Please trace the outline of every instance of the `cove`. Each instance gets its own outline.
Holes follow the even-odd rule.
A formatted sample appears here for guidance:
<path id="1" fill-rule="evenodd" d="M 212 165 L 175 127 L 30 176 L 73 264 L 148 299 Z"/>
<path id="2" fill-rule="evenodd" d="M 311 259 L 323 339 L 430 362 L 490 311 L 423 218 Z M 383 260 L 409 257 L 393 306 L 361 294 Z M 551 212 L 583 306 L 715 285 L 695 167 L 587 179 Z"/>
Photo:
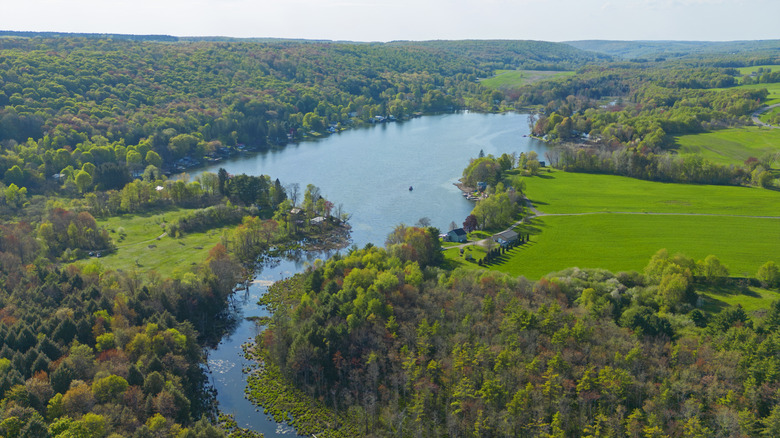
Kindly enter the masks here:
<path id="1" fill-rule="evenodd" d="M 432 116 L 350 130 L 315 140 L 291 144 L 284 147 L 228 160 L 202 170 L 216 173 L 221 166 L 231 174 L 268 175 L 284 184 L 298 183 L 301 187 L 301 199 L 307 183 L 317 185 L 325 197 L 351 215 L 352 243 L 360 247 L 368 243 L 383 247 L 387 235 L 401 222 L 411 226 L 423 217 L 429 218 L 432 225 L 446 232 L 453 221 L 460 227 L 474 204 L 465 199 L 454 185 L 471 158 L 476 158 L 480 152 L 496 155 L 536 151 L 542 160 L 547 149 L 544 143 L 528 137 L 527 113 L 487 114 L 460 112 Z M 255 304 L 273 282 L 301 271 L 305 260 L 284 260 L 262 267 L 248 291 L 238 291 L 236 298 L 240 321 L 235 330 L 224 337 L 217 348 L 210 352 L 208 363 L 221 411 L 234 415 L 239 426 L 250 428 L 271 437 L 295 436 L 294 430 L 285 425 L 276 423 L 243 397 L 246 383 L 242 368 L 249 365 L 242 355 L 241 345 L 254 339 L 258 329 L 247 317 L 268 315 L 267 310 Z M 309 253 L 307 259 L 328 258 L 329 254 Z"/>

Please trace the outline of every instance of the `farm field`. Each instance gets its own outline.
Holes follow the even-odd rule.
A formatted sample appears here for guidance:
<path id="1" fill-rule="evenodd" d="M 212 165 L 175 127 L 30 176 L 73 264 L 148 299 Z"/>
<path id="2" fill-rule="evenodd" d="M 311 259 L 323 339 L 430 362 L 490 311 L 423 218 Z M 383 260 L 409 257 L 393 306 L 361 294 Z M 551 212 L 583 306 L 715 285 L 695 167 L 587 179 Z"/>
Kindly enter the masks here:
<path id="1" fill-rule="evenodd" d="M 614 271 L 641 270 L 657 250 L 665 248 L 671 253 L 682 253 L 698 261 L 713 253 L 729 268 L 732 276 L 753 276 L 760 265 L 769 260 L 780 260 L 780 193 L 763 189 L 741 187 L 705 186 L 657 183 L 615 176 L 557 172 L 526 179 L 527 193 L 542 215 L 532 219 L 524 228 L 532 234 L 530 243 L 512 249 L 489 267 L 497 270 L 534 279 L 568 267 L 602 268 Z M 453 265 L 476 266 L 459 257 L 457 251 L 449 250 L 444 253 Z"/>
<path id="2" fill-rule="evenodd" d="M 570 267 L 591 268 L 603 268 L 615 272 L 629 270 L 642 270 L 656 251 L 664 247 L 672 254 L 681 253 L 700 261 L 710 254 L 714 254 L 727 266 L 732 276 L 753 276 L 759 267 L 768 260 L 780 260 L 780 219 L 762 219 L 708 216 L 637 215 L 594 214 L 581 216 L 550 216 L 538 218 L 536 225 L 542 233 L 532 236 L 530 244 L 514 248 L 514 253 L 504 263 L 492 265 L 494 269 L 514 275 L 523 275 L 531 279 L 537 279 L 549 273 Z"/>
<path id="3" fill-rule="evenodd" d="M 194 210 L 177 209 L 158 213 L 134 215 L 124 215 L 98 221 L 98 225 L 107 229 L 118 248 L 115 252 L 95 260 L 104 266 L 113 269 L 129 271 L 135 270 L 142 274 L 155 270 L 163 276 L 174 276 L 188 272 L 192 266 L 207 259 L 209 250 L 220 241 L 223 231 L 231 227 L 219 228 L 200 233 L 191 233 L 179 238 L 174 238 L 166 235 L 162 236 L 165 231 L 163 225 L 190 213 Z M 125 237 L 121 239 L 122 229 Z"/>
<path id="4" fill-rule="evenodd" d="M 749 187 L 680 184 L 653 182 L 612 175 L 606 175 L 553 171 L 553 172 L 525 179 L 528 196 L 536 208 L 543 213 L 552 214 L 565 214 L 591 212 L 643 212 L 666 213 L 723 214 L 747 216 L 780 216 L 780 193 L 764 189 Z"/>
<path id="5" fill-rule="evenodd" d="M 759 68 L 763 68 L 764 70 L 768 70 L 774 72 L 780 69 L 780 65 L 760 65 L 756 66 L 742 67 L 737 69 L 741 75 L 748 75 L 754 72 L 758 71 Z"/>
<path id="6" fill-rule="evenodd" d="M 556 78 L 566 76 L 573 76 L 575 72 L 547 71 L 521 70 L 497 70 L 495 76 L 480 81 L 481 84 L 487 87 L 497 89 L 511 89 L 543 80 Z"/>
<path id="7" fill-rule="evenodd" d="M 759 158 L 769 152 L 780 152 L 780 129 L 771 129 L 755 127 L 746 127 L 744 128 L 734 128 L 677 137 L 678 153 L 682 155 L 691 154 L 699 154 L 704 158 L 719 164 L 743 164 L 746 159 L 750 157 Z"/>

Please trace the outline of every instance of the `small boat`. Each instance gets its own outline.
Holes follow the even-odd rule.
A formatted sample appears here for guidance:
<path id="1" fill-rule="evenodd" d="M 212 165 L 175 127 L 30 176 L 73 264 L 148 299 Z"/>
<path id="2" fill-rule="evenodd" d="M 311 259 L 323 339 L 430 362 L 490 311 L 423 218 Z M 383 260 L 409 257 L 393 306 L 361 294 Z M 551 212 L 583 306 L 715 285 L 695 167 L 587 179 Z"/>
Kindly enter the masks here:
<path id="1" fill-rule="evenodd" d="M 413 189 L 413 187 L 411 186 L 409 186 L 409 191 L 412 191 Z"/>

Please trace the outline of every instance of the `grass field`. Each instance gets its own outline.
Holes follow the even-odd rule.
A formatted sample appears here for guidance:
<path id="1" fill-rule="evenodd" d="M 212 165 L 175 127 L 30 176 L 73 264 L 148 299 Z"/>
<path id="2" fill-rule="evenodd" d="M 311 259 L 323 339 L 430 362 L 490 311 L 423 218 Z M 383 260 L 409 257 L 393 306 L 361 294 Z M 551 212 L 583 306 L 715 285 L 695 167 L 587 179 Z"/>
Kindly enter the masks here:
<path id="1" fill-rule="evenodd" d="M 780 192 L 757 188 L 743 187 L 661 183 L 609 175 L 600 175 L 555 171 L 539 176 L 525 179 L 528 196 L 537 209 L 548 214 L 595 212 L 640 212 L 675 213 L 720 214 L 759 216 L 780 216 Z"/>
<path id="2" fill-rule="evenodd" d="M 179 218 L 193 211 L 185 209 L 178 209 L 169 211 L 135 215 L 124 215 L 98 221 L 98 225 L 103 226 L 107 229 L 118 248 L 116 252 L 100 258 L 101 265 L 107 268 L 129 271 L 134 269 L 142 274 L 154 270 L 164 276 L 169 276 L 189 271 L 192 266 L 205 260 L 210 249 L 219 242 L 223 231 L 229 227 L 214 229 L 204 233 L 191 233 L 179 238 L 167 236 L 160 237 L 164 233 L 163 224 Z M 125 238 L 121 239 L 121 229 L 124 229 Z"/>
<path id="3" fill-rule="evenodd" d="M 773 129 L 754 127 L 746 127 L 721 130 L 698 134 L 677 137 L 678 151 L 681 155 L 690 154 L 699 154 L 711 161 L 723 164 L 743 164 L 746 159 L 752 156 L 759 158 L 767 152 L 780 152 L 780 129 Z"/>
<path id="4" fill-rule="evenodd" d="M 549 273 L 570 267 L 603 268 L 614 271 L 641 270 L 657 250 L 665 248 L 672 254 L 679 252 L 698 260 L 714 253 L 728 267 L 732 276 L 753 276 L 760 265 L 769 260 L 780 260 L 780 192 L 754 188 L 686 185 L 657 183 L 614 176 L 558 172 L 526 179 L 527 191 L 531 200 L 544 215 L 533 219 L 527 229 L 533 233 L 530 243 L 513 249 L 492 265 L 492 269 L 536 279 Z M 476 266 L 462 260 L 454 249 L 444 252 L 452 265 Z"/>
<path id="5" fill-rule="evenodd" d="M 581 216 L 551 216 L 539 218 L 536 223 L 541 233 L 532 237 L 530 243 L 514 249 L 515 254 L 503 263 L 495 265 L 493 269 L 535 279 L 552 272 L 570 267 L 591 268 L 603 268 L 613 271 L 636 270 L 641 271 L 658 249 L 665 248 L 672 254 L 681 253 L 700 261 L 710 254 L 715 254 L 729 268 L 732 275 L 741 276 L 753 276 L 759 267 L 768 260 L 780 260 L 780 219 L 759 219 L 707 216 L 671 216 L 596 214 Z"/>
<path id="6" fill-rule="evenodd" d="M 500 89 L 508 89 L 517 88 L 529 84 L 543 80 L 567 76 L 573 76 L 575 72 L 547 71 L 521 70 L 497 70 L 495 76 L 480 81 L 481 84 L 489 88 Z"/>
<path id="7" fill-rule="evenodd" d="M 742 85 L 734 87 L 728 89 L 762 89 L 766 88 L 768 90 L 769 94 L 765 103 L 767 105 L 771 105 L 776 103 L 780 103 L 780 83 L 770 83 L 766 84 L 760 84 Z"/>
<path id="8" fill-rule="evenodd" d="M 741 290 L 730 287 L 720 287 L 714 286 L 696 290 L 697 293 L 704 298 L 702 309 L 709 312 L 718 312 L 726 307 L 740 305 L 750 314 L 755 314 L 767 309 L 767 303 L 780 299 L 780 293 L 775 291 L 751 287 Z"/>
<path id="9" fill-rule="evenodd" d="M 780 65 L 761 65 L 759 66 L 754 66 L 738 68 L 740 75 L 748 75 L 756 71 L 760 68 L 771 71 L 776 71 L 780 69 Z"/>

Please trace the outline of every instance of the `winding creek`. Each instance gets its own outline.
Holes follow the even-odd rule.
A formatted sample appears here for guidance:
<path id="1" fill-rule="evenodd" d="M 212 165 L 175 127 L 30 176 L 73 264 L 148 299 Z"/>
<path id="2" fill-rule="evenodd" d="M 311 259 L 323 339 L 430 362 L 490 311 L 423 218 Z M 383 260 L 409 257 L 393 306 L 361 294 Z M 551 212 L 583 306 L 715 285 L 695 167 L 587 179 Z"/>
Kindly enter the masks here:
<path id="1" fill-rule="evenodd" d="M 432 225 L 446 231 L 452 221 L 460 226 L 474 205 L 462 197 L 459 190 L 454 186 L 470 158 L 477 157 L 480 151 L 497 156 L 504 153 L 536 151 L 543 160 L 546 145 L 530 137 L 526 114 L 482 114 L 464 112 L 417 118 L 406 122 L 385 124 L 347 131 L 317 140 L 288 145 L 279 149 L 233 159 L 204 169 L 215 173 L 222 166 L 231 174 L 270 175 L 284 184 L 297 183 L 301 185 L 301 197 L 307 183 L 320 187 L 322 195 L 351 214 L 352 242 L 360 248 L 367 243 L 382 245 L 393 227 L 401 223 L 413 224 L 423 217 L 429 218 Z M 276 423 L 244 398 L 245 379 L 241 369 L 249 364 L 241 355 L 241 345 L 254 338 L 258 329 L 247 317 L 268 315 L 266 310 L 255 303 L 274 281 L 294 274 L 302 269 L 305 262 L 318 258 L 327 258 L 328 254 L 307 254 L 310 260 L 284 261 L 263 267 L 247 292 L 238 297 L 241 321 L 234 331 L 223 338 L 218 347 L 210 352 L 208 362 L 220 407 L 223 411 L 234 415 L 239 425 L 261 432 L 267 437 L 295 436 L 294 430 L 285 425 Z"/>

